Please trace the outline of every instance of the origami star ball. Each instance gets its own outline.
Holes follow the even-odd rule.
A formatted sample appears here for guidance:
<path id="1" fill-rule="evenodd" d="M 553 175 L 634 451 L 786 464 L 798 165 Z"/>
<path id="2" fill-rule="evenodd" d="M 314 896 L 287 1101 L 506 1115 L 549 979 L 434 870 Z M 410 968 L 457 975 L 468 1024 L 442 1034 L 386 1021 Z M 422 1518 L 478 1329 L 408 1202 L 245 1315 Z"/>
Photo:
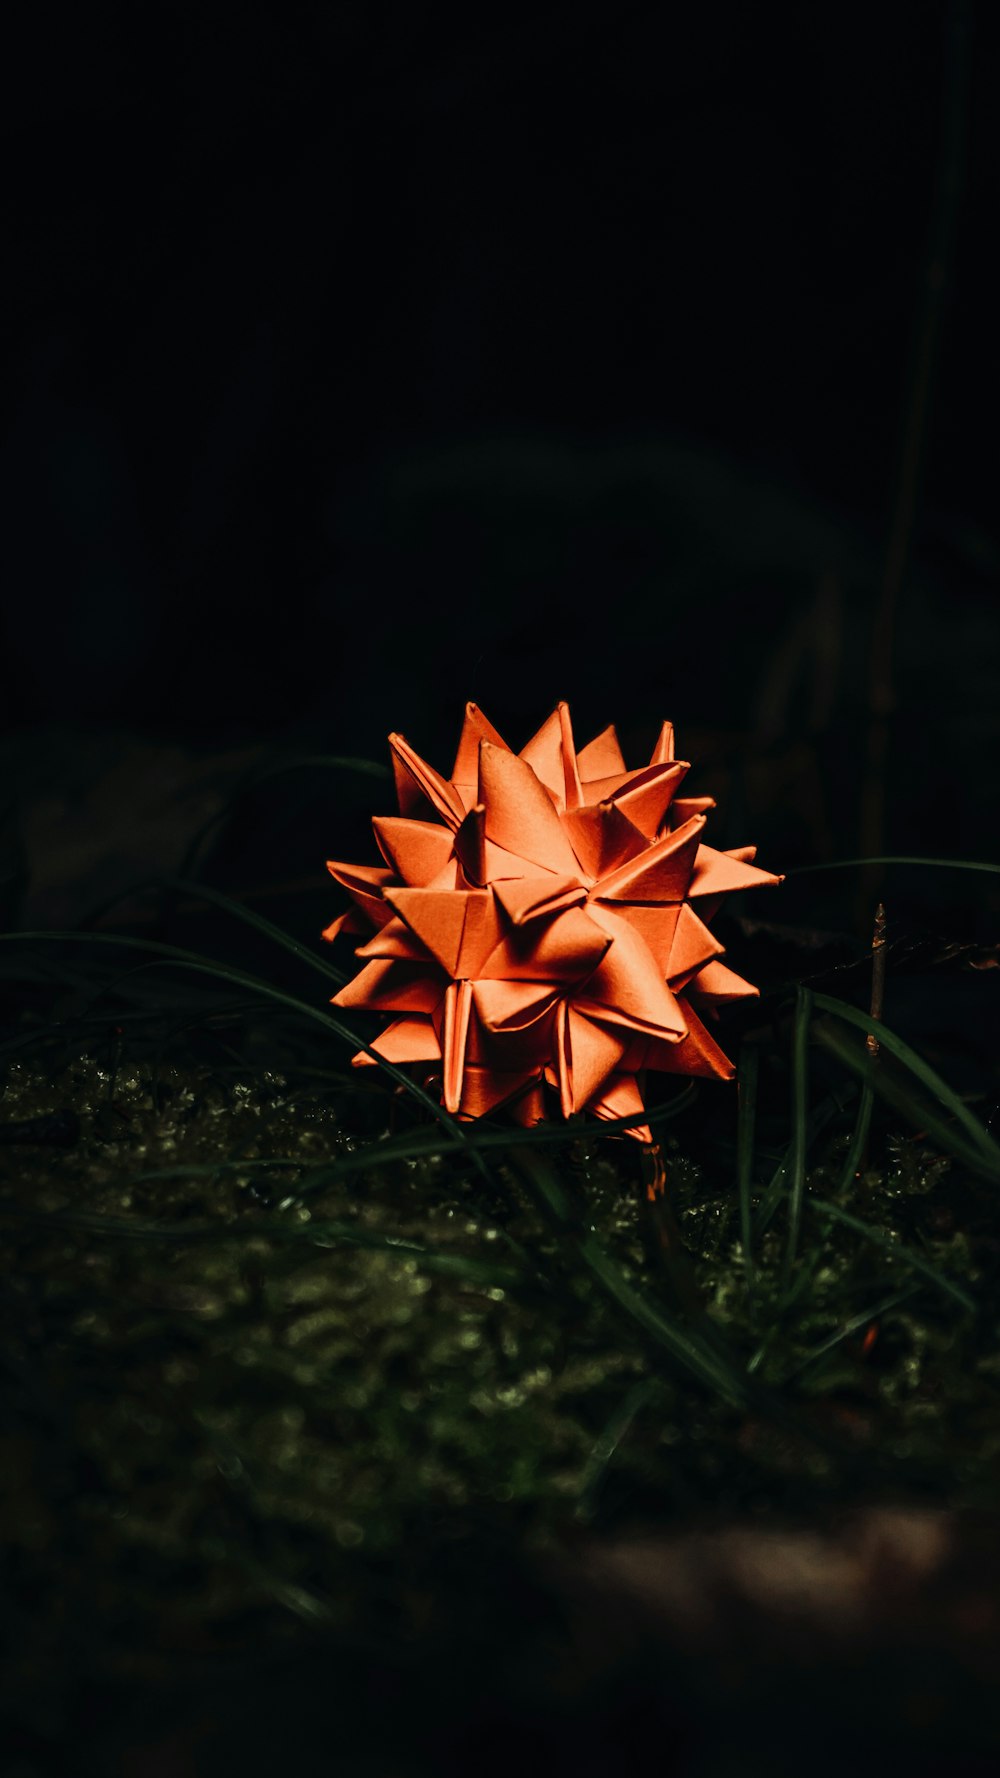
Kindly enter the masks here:
<path id="1" fill-rule="evenodd" d="M 354 903 L 322 935 L 375 930 L 358 949 L 362 971 L 334 997 L 334 1005 L 395 1015 L 371 1048 L 394 1064 L 413 1065 L 425 1084 L 437 1084 L 450 1114 L 473 1119 L 504 1105 L 522 1124 L 541 1120 L 557 1094 L 562 1116 L 587 1111 L 600 1120 L 642 1116 L 645 1071 L 731 1079 L 734 1069 L 698 1014 L 758 991 L 726 967 L 709 923 L 726 893 L 782 880 L 754 867 L 755 847 L 722 852 L 701 843 L 711 798 L 678 797 L 689 764 L 674 758 L 672 726 L 664 722 L 649 765 L 628 771 L 612 726 L 576 752 L 567 705 L 561 703 L 518 755 L 474 705 L 469 703 L 451 778 L 444 778 L 395 733 L 389 737 L 401 814 L 372 820 L 384 866 L 327 865 Z M 638 1122 L 627 1133 L 651 1143 L 649 1126 Z M 376 1065 L 363 1051 L 353 1065 Z"/>

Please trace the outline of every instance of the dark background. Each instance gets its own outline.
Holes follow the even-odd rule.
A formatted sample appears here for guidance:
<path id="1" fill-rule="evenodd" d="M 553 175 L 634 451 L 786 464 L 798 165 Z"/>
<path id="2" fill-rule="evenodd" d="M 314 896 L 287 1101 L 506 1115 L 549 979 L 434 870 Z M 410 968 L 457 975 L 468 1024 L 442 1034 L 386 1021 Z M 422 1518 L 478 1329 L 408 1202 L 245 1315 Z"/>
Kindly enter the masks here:
<path id="1" fill-rule="evenodd" d="M 519 745 L 565 695 L 582 736 L 615 719 L 633 762 L 670 715 L 698 791 L 716 793 L 715 843 L 754 841 L 776 871 L 878 851 L 996 860 L 1000 802 L 1000 557 L 996 445 L 1000 360 L 994 257 L 1000 198 L 997 11 L 987 3 L 555 7 L 467 7 L 458 21 L 405 4 L 51 6 L 35 0 L 4 19 L 0 51 L 3 205 L 0 488 L 0 930 L 110 920 L 227 957 L 234 923 L 216 909 L 122 899 L 142 879 L 197 874 L 312 944 L 337 907 L 322 860 L 362 854 L 388 789 L 370 777 L 301 761 L 329 755 L 382 759 L 393 728 L 445 767 L 469 696 Z M 186 1771 L 188 1742 L 235 1745 L 240 1772 L 287 1750 L 292 1716 L 325 1773 L 340 1708 L 411 1742 L 431 1712 L 487 1689 L 454 1768 L 508 1764 L 511 1707 L 581 1772 L 621 1764 L 623 1739 L 692 1748 L 691 1771 L 712 1771 L 698 1735 L 735 1738 L 718 1770 L 737 1770 L 752 1735 L 808 1717 L 815 1769 L 898 1756 L 895 1698 L 915 1699 L 906 1748 L 914 1774 L 981 1769 L 920 1748 L 936 1689 L 971 1724 L 960 1667 L 996 1557 L 969 1548 L 970 1591 L 948 1616 L 927 1593 L 912 1638 L 877 1566 L 862 1621 L 890 1652 L 870 1662 L 864 1635 L 838 1653 L 788 1627 L 750 1615 L 721 1637 L 721 1715 L 713 1663 L 661 1631 L 606 1630 L 615 1588 L 582 1595 L 580 1617 L 613 1678 L 574 1659 L 573 1683 L 553 1715 L 549 1610 L 503 1548 L 470 1567 L 464 1543 L 440 1586 L 473 1594 L 486 1626 L 478 1642 L 460 1612 L 409 1678 L 359 1653 L 271 1670 L 246 1657 L 222 1684 L 192 1644 L 192 1696 L 136 1684 L 61 1715 L 54 1680 L 38 1737 L 95 1771 L 118 1736 L 126 1778 Z M 985 874 L 906 871 L 790 878 L 780 895 L 749 899 L 724 933 L 737 965 L 766 987 L 804 977 L 867 1002 L 872 905 L 885 894 L 893 944 L 885 1016 L 997 1124 L 997 893 Z M 709 1135 L 735 1112 L 705 1097 L 694 1150 L 714 1165 Z"/>
<path id="2" fill-rule="evenodd" d="M 563 695 L 584 732 L 614 718 L 637 750 L 665 714 L 721 804 L 717 840 L 759 839 L 779 866 L 879 849 L 990 857 L 1000 808 L 994 767 L 1000 708 L 995 424 L 1000 360 L 991 261 L 1000 195 L 995 16 L 957 1 L 900 6 L 535 7 L 527 20 L 476 7 L 457 28 L 422 7 L 358 5 L 24 8 L 6 26 L 2 110 L 7 178 L 1 530 L 4 556 L 0 704 L 9 771 L 24 787 L 54 731 L 63 738 L 50 771 L 96 733 L 196 749 L 268 746 L 381 757 L 391 727 L 447 766 L 464 699 L 474 697 L 518 746 Z M 897 612 L 883 818 L 862 832 L 871 642 L 906 443 L 923 461 Z M 918 353 L 932 267 L 931 357 Z"/>

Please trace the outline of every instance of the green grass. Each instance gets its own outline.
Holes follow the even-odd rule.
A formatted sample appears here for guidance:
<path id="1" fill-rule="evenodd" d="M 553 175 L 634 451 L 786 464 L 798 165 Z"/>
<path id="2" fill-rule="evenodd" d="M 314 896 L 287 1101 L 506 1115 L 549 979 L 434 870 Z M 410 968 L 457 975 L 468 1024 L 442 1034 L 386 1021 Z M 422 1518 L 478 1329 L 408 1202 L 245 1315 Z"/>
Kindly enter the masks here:
<path id="1" fill-rule="evenodd" d="M 29 1692 L 66 1623 L 87 1627 L 88 1657 L 126 1672 L 140 1647 L 153 1663 L 178 1648 L 282 1647 L 316 1623 L 375 1634 L 373 1577 L 390 1564 L 414 1574 L 456 1523 L 538 1543 L 702 1512 L 897 1497 L 977 1504 L 991 1497 L 998 1453 L 996 1289 L 1000 1148 L 967 1101 L 908 1044 L 855 1006 L 803 987 L 741 1051 L 738 1090 L 676 1083 L 651 1114 L 666 1157 L 670 1224 L 649 1220 L 638 1147 L 618 1128 L 578 1120 L 520 1132 L 495 1119 L 468 1128 L 449 1118 L 401 1071 L 384 1065 L 381 1085 L 345 1066 L 373 1029 L 328 1011 L 332 958 L 218 892 L 181 880 L 166 891 L 200 899 L 214 923 L 207 948 L 104 931 L 9 934 L 0 939 L 0 980 L 11 1008 L 0 1119 L 6 1128 L 62 1110 L 78 1119 L 79 1141 L 65 1148 L 8 1139 L 1 1148 L 3 1523 L 13 1581 L 5 1606 L 17 1651 L 8 1684 Z"/>

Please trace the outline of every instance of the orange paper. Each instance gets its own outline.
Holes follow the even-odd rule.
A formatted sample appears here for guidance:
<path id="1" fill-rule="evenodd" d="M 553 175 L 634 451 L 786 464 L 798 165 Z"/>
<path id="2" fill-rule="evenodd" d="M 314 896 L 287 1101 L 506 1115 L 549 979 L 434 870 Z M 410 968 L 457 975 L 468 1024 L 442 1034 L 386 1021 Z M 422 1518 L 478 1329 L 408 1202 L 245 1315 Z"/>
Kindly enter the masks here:
<path id="1" fill-rule="evenodd" d="M 561 704 L 517 755 L 473 704 L 469 703 L 451 778 L 444 778 L 396 734 L 389 736 L 400 814 L 372 822 L 384 864 L 373 868 L 332 862 L 327 866 L 353 903 L 323 934 L 372 933 L 356 952 L 364 966 L 333 1003 L 395 1015 L 372 1049 L 437 1087 L 448 1112 L 469 1119 L 507 1105 L 519 1122 L 537 1122 L 557 1102 L 563 1116 L 586 1111 L 603 1120 L 642 1115 L 645 1070 L 731 1079 L 735 1070 L 699 1015 L 758 991 L 719 961 L 724 951 L 707 924 L 725 893 L 782 881 L 753 865 L 754 848 L 718 852 L 701 840 L 712 800 L 678 795 L 689 765 L 674 758 L 672 725 L 664 723 L 648 766 L 627 770 L 613 726 L 576 752 L 567 705 Z M 627 1132 L 649 1143 L 649 1126 L 640 1122 Z M 373 1065 L 364 1051 L 353 1064 Z"/>

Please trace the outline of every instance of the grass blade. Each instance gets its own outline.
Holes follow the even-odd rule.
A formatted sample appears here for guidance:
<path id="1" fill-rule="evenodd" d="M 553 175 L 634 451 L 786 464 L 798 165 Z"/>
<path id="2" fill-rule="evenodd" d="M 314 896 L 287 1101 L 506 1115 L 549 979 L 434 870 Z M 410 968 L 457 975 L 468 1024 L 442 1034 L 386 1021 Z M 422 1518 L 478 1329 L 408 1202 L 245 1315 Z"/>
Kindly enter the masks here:
<path id="1" fill-rule="evenodd" d="M 922 1057 L 880 1021 L 850 1004 L 816 991 L 813 996 L 815 1005 L 874 1037 L 880 1047 L 889 1051 L 921 1082 L 962 1127 L 973 1143 L 996 1170 L 1000 1170 L 1000 1147 L 952 1088 L 938 1075 Z"/>
<path id="2" fill-rule="evenodd" d="M 813 1027 L 815 1039 L 911 1124 L 933 1136 L 940 1145 L 971 1172 L 994 1183 L 1000 1178 L 1000 1150 L 995 1161 L 982 1147 L 974 1147 L 932 1106 L 914 1096 L 903 1083 L 873 1061 L 866 1048 L 855 1044 L 832 1025 L 819 1020 Z M 850 1178 L 845 1164 L 845 1183 L 849 1188 Z"/>
<path id="3" fill-rule="evenodd" d="M 288 1008 L 329 1030 L 341 1040 L 370 1055 L 384 1072 L 427 1109 L 441 1126 L 450 1130 L 461 1146 L 469 1152 L 475 1166 L 489 1184 L 494 1182 L 481 1157 L 470 1147 L 466 1131 L 430 1094 L 395 1065 L 388 1061 L 338 1019 L 321 1008 L 287 993 L 255 977 L 159 941 L 140 939 L 115 934 L 34 931 L 20 934 L 0 934 L 0 942 L 45 942 L 114 945 L 153 953 L 165 963 L 245 989 L 274 1003 Z"/>
<path id="4" fill-rule="evenodd" d="M 875 1305 L 853 1316 L 830 1337 L 807 1353 L 785 1376 L 786 1384 L 806 1370 L 854 1333 L 865 1327 L 897 1306 L 917 1295 L 922 1286 L 912 1285 L 885 1298 Z"/>
<path id="5" fill-rule="evenodd" d="M 837 1204 L 810 1196 L 808 1201 L 810 1209 L 823 1218 L 838 1222 L 859 1234 L 870 1243 L 919 1273 L 968 1312 L 977 1312 L 976 1300 L 964 1289 L 922 1256 L 872 1227 Z"/>
<path id="6" fill-rule="evenodd" d="M 565 1190 L 545 1160 L 528 1150 L 519 1159 L 518 1170 L 545 1214 L 556 1223 L 602 1289 L 648 1337 L 669 1354 L 673 1360 L 708 1389 L 736 1407 L 749 1407 L 753 1393 L 741 1371 L 700 1337 L 673 1321 L 652 1299 L 632 1286 L 593 1233 L 577 1224 Z"/>
<path id="7" fill-rule="evenodd" d="M 759 1240 L 769 1226 L 786 1190 L 792 1164 L 792 1145 L 790 1144 L 774 1172 L 763 1197 L 753 1224 L 754 1238 Z M 844 1098 L 838 1094 L 831 1094 L 810 1113 L 807 1122 L 806 1148 L 807 1154 L 816 1138 L 835 1116 L 844 1110 Z M 854 1090 L 852 1086 L 848 1090 L 852 1095 Z"/>
<path id="8" fill-rule="evenodd" d="M 344 756 L 317 755 L 280 759 L 269 764 L 254 764 L 234 785 L 222 808 L 215 811 L 194 834 L 182 859 L 180 874 L 184 878 L 193 869 L 202 846 L 211 833 L 230 818 L 239 799 L 258 787 L 288 773 L 310 769 L 344 770 L 386 781 L 390 778 L 390 768 L 379 762 Z"/>
<path id="9" fill-rule="evenodd" d="M 753 1301 L 755 1283 L 753 1253 L 751 1196 L 753 1172 L 755 1126 L 759 1071 L 759 1050 L 755 1044 L 744 1043 L 740 1051 L 738 1085 L 737 1162 L 741 1241 L 748 1296 Z"/>
<path id="10" fill-rule="evenodd" d="M 348 975 L 272 922 L 220 892 L 190 880 L 177 878 L 159 880 L 158 886 L 176 893 L 189 894 L 218 907 L 258 931 L 315 971 L 342 987 L 348 980 Z"/>
<path id="11" fill-rule="evenodd" d="M 615 1455 L 638 1415 L 660 1390 L 661 1384 L 657 1378 L 645 1378 L 634 1384 L 616 1407 L 593 1448 L 584 1469 L 575 1516 L 581 1520 L 591 1520 L 595 1514 L 599 1495 Z"/>
<path id="12" fill-rule="evenodd" d="M 162 1224 L 135 1218 L 115 1218 L 82 1212 L 64 1211 L 44 1212 L 18 1202 L 0 1201 L 0 1215 L 122 1240 L 163 1242 L 171 1244 L 224 1244 L 259 1239 L 318 1246 L 347 1246 L 417 1259 L 422 1268 L 441 1274 L 467 1278 L 487 1286 L 508 1289 L 526 1283 L 524 1272 L 465 1255 L 443 1253 L 410 1238 L 362 1228 L 352 1223 L 318 1221 L 303 1225 L 281 1220 L 250 1220 L 240 1224 L 213 1222 Z"/>
<path id="13" fill-rule="evenodd" d="M 798 867 L 786 872 L 786 876 L 792 876 L 859 867 L 893 865 L 948 869 L 993 874 L 1000 874 L 1000 864 L 988 862 L 902 855 L 889 855 L 835 861 Z"/>
<path id="14" fill-rule="evenodd" d="M 792 1045 L 792 1106 L 793 1128 L 789 1173 L 790 1189 L 788 1235 L 784 1265 L 784 1276 L 786 1287 L 795 1264 L 800 1237 L 806 1173 L 806 1158 L 808 1142 L 808 1048 L 812 1010 L 812 997 L 808 989 L 800 986 L 797 992 Z"/>

